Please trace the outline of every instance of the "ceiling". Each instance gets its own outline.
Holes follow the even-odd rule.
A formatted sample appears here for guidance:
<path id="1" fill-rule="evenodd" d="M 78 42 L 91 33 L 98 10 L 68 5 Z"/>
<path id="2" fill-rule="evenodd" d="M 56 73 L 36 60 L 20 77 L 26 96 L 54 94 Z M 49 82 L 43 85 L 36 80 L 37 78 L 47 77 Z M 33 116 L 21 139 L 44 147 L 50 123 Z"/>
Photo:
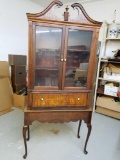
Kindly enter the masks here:
<path id="1" fill-rule="evenodd" d="M 106 1 L 104 0 L 63 0 L 65 1 L 61 0 L 60 1 L 64 4 L 74 3 L 78 2 L 82 4 L 90 3 L 95 2 L 102 1 Z M 28 0 L 40 5 L 41 6 L 45 8 L 46 7 L 54 0 Z"/>

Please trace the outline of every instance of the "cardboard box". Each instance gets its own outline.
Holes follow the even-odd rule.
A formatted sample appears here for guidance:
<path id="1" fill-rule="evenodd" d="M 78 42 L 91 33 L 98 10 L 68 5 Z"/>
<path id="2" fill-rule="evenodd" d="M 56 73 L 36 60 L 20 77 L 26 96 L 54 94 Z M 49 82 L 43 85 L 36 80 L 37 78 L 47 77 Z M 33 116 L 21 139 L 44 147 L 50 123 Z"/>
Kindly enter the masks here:
<path id="1" fill-rule="evenodd" d="M 88 63 L 80 63 L 79 69 L 80 68 L 82 70 L 86 70 L 87 72 L 88 68 Z"/>
<path id="2" fill-rule="evenodd" d="M 26 87 L 26 84 L 20 84 L 16 85 L 12 85 L 14 93 L 15 92 L 17 92 L 23 88 Z"/>
<path id="3" fill-rule="evenodd" d="M 120 65 L 115 65 L 109 64 L 108 66 L 104 68 L 103 78 L 107 80 L 107 79 L 110 80 L 114 80 L 118 81 L 120 78 Z"/>
<path id="4" fill-rule="evenodd" d="M 14 93 L 13 96 L 13 106 L 21 109 L 24 110 L 24 109 L 27 104 L 27 96 L 19 95 L 16 93 Z"/>
<path id="5" fill-rule="evenodd" d="M 7 78 L 8 78 L 11 84 L 12 84 L 11 81 L 11 79 L 9 69 L 9 63 L 6 61 L 0 61 L 0 79 Z"/>
<path id="6" fill-rule="evenodd" d="M 13 105 L 13 93 L 11 84 L 11 80 L 9 70 L 9 63 L 5 61 L 0 61 L 0 115 L 4 114 L 10 111 L 11 111 L 11 109 Z"/>
<path id="7" fill-rule="evenodd" d="M 26 65 L 27 63 L 27 56 L 25 55 L 19 55 L 9 54 L 8 57 L 9 65 Z"/>
<path id="8" fill-rule="evenodd" d="M 1 79 L 0 80 L 0 112 L 4 112 L 6 110 L 10 110 L 12 108 L 13 104 L 13 94 L 11 84 L 8 78 L 3 78 Z"/>
<path id="9" fill-rule="evenodd" d="M 14 85 L 26 83 L 26 66 L 19 65 L 18 67 L 18 65 L 16 66 L 12 65 L 14 66 L 11 66 L 11 76 L 12 84 Z"/>
<path id="10" fill-rule="evenodd" d="M 99 106 L 97 106 L 96 111 L 97 112 L 111 117 L 118 119 L 120 119 L 120 112 L 113 111 L 105 108 L 103 108 Z"/>
<path id="11" fill-rule="evenodd" d="M 9 63 L 5 61 L 0 61 L 0 77 L 2 78 L 10 76 L 9 69 Z"/>
<path id="12" fill-rule="evenodd" d="M 76 70 L 75 76 L 75 80 L 78 80 L 79 77 L 87 77 L 87 70 L 82 70 L 78 68 Z"/>
<path id="13" fill-rule="evenodd" d="M 102 97 L 97 97 L 96 105 L 97 105 L 96 111 L 103 114 L 110 116 L 115 118 L 120 119 L 120 105 L 117 101 L 116 103 L 112 97 L 108 97 L 104 96 Z"/>
<path id="14" fill-rule="evenodd" d="M 109 95 L 112 96 L 117 97 L 118 87 L 116 85 L 115 87 L 113 83 L 110 84 L 112 85 L 106 84 L 104 87 L 104 93 L 105 95 Z"/>

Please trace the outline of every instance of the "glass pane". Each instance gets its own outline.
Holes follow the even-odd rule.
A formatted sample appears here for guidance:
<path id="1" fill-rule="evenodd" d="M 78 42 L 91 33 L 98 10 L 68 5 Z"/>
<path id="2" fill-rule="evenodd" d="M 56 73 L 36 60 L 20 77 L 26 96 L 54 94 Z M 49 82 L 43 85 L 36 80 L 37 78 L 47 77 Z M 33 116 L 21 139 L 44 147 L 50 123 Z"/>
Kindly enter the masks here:
<path id="1" fill-rule="evenodd" d="M 65 83 L 65 87 L 86 87 L 87 77 L 88 64 L 89 60 L 91 44 L 92 36 L 92 31 L 90 31 L 74 30 L 70 29 L 68 33 L 68 40 L 67 57 L 66 68 Z"/>
<path id="2" fill-rule="evenodd" d="M 37 26 L 36 27 L 36 60 L 35 81 L 35 85 L 38 86 L 58 86 L 58 80 L 60 66 L 60 62 L 61 44 L 61 39 L 62 29 L 58 28 L 45 27 Z"/>

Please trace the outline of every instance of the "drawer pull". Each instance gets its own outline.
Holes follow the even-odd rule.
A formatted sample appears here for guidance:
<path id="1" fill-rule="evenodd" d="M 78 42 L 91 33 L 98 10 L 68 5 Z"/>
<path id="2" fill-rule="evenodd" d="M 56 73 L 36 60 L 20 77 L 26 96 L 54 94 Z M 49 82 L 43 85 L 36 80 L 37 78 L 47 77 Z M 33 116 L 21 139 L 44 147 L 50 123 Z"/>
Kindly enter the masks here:
<path id="1" fill-rule="evenodd" d="M 77 98 L 79 102 L 80 99 L 81 98 Z"/>
<path id="2" fill-rule="evenodd" d="M 42 101 L 45 99 L 41 98 L 41 102 Z"/>

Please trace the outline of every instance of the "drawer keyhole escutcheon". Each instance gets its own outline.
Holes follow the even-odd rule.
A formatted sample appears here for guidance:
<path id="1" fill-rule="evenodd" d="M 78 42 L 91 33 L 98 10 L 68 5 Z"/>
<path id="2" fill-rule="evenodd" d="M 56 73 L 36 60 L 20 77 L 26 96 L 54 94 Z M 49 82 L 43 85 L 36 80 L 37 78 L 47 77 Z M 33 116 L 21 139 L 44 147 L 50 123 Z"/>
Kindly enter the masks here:
<path id="1" fill-rule="evenodd" d="M 79 102 L 80 99 L 81 98 L 77 98 Z"/>

